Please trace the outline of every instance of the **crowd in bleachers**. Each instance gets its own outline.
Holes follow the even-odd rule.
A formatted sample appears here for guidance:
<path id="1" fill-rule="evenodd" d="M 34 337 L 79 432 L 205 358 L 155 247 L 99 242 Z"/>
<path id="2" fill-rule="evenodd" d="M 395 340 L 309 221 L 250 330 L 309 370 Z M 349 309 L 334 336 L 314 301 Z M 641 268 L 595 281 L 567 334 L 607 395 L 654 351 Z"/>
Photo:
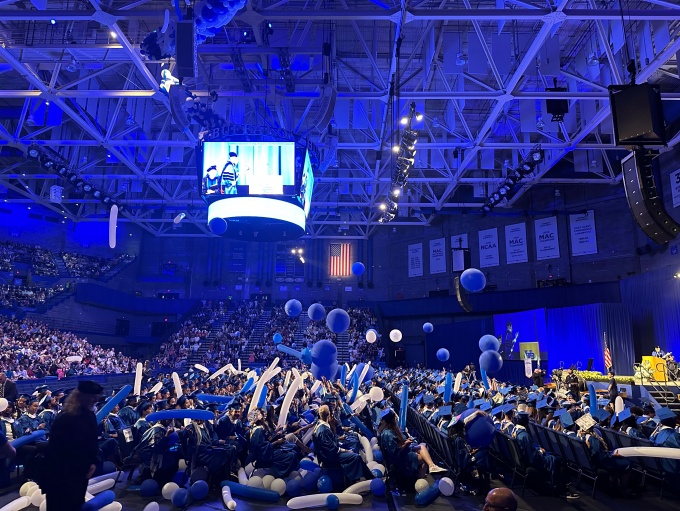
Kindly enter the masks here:
<path id="1" fill-rule="evenodd" d="M 255 300 L 250 300 L 237 305 L 235 309 L 231 314 L 228 322 L 225 323 L 206 353 L 203 362 L 219 367 L 230 363 L 234 363 L 239 357 L 242 350 L 249 342 L 255 324 L 264 311 L 263 304 Z"/>
<path id="2" fill-rule="evenodd" d="M 128 264 L 135 257 L 127 254 L 118 254 L 111 258 L 105 258 L 92 256 L 71 252 L 62 252 L 61 255 L 64 263 L 72 277 L 87 278 L 91 278 L 95 279 L 100 278 L 109 271 L 120 265 Z"/>
<path id="3" fill-rule="evenodd" d="M 0 319 L 0 371 L 5 372 L 8 378 L 16 380 L 54 376 L 62 377 L 83 374 L 123 373 L 133 371 L 137 361 L 110 349 L 92 345 L 87 340 L 72 333 L 56 330 L 43 323 L 31 320 Z M 80 361 L 70 362 L 66 359 L 72 356 L 83 357 Z"/>
<path id="4" fill-rule="evenodd" d="M 60 284 L 50 287 L 39 287 L 17 286 L 4 284 L 0 286 L 0 309 L 9 309 L 24 308 L 33 309 L 46 303 L 46 301 L 52 298 L 66 289 L 66 285 Z"/>
<path id="5" fill-rule="evenodd" d="M 354 309 L 350 308 L 348 312 L 351 322 L 349 332 L 349 359 L 350 363 L 356 363 L 369 360 L 376 363 L 384 361 L 384 350 L 382 343 L 381 334 L 378 333 L 376 342 L 370 343 L 366 342 L 365 334 L 368 329 L 377 327 L 377 318 L 371 309 Z"/>
<path id="6" fill-rule="evenodd" d="M 0 242 L 0 272 L 9 272 L 13 270 L 14 264 L 19 263 L 23 263 L 29 265 L 33 274 L 44 276 L 58 276 L 58 270 L 52 254 L 49 250 L 36 246 L 17 243 L 8 241 L 6 242 Z"/>

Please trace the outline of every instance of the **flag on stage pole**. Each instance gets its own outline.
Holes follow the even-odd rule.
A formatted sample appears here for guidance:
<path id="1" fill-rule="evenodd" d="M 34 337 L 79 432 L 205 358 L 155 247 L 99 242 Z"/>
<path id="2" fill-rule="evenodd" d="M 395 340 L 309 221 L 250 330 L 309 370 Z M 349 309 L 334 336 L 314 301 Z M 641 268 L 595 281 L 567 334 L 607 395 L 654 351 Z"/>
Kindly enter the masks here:
<path id="1" fill-rule="evenodd" d="M 329 267 L 330 271 L 329 273 L 331 277 L 346 277 L 351 275 L 351 245 L 348 243 L 330 243 Z"/>
<path id="2" fill-rule="evenodd" d="M 612 366 L 612 361 L 611 354 L 605 338 L 604 345 L 604 358 L 605 366 L 606 370 L 609 370 Z"/>

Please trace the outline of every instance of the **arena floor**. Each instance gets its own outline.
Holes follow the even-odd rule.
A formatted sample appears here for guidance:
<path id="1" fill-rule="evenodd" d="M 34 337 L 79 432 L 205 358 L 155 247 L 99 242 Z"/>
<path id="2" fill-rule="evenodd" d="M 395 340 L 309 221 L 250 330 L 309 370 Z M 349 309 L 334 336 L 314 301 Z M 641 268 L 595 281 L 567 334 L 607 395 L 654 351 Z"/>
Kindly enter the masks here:
<path id="1" fill-rule="evenodd" d="M 589 497 L 590 487 L 580 489 L 581 499 L 572 502 L 548 496 L 539 496 L 528 489 L 518 508 L 524 511 L 565 511 L 569 510 L 592 511 L 671 511 L 680 510 L 680 501 L 671 497 L 660 500 L 657 492 L 650 490 L 637 499 L 615 498 L 597 491 L 595 499 Z M 369 511 L 415 511 L 424 509 L 415 505 L 413 493 L 405 496 L 390 494 L 383 498 L 365 496 L 362 506 L 341 506 L 340 510 Z M 160 511 L 175 511 L 179 509 L 160 496 L 155 499 L 142 498 L 133 486 L 128 490 L 126 481 L 121 481 L 116 486 L 117 501 L 123 505 L 123 511 L 142 511 L 146 505 L 154 500 L 159 503 Z M 484 504 L 484 496 L 463 496 L 459 497 L 441 497 L 428 507 L 428 511 L 477 511 L 482 509 Z M 287 511 L 286 498 L 282 498 L 277 506 L 266 502 L 236 498 L 238 504 L 237 511 Z M 216 491 L 212 491 L 205 501 L 188 505 L 184 509 L 197 511 L 220 510 L 226 509 Z M 0 497 L 0 506 L 4 506 L 19 496 L 17 490 Z M 499 481 L 492 481 L 496 487 Z M 34 506 L 26 509 L 36 509 Z"/>

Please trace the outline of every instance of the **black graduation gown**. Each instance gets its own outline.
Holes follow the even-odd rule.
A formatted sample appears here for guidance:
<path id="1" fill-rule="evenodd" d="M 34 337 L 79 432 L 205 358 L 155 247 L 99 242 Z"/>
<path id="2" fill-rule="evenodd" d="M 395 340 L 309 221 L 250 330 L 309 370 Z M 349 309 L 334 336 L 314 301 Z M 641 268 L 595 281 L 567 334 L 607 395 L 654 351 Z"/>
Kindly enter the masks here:
<path id="1" fill-rule="evenodd" d="M 84 502 L 88 483 L 87 474 L 91 466 L 97 463 L 98 448 L 97 435 L 97 422 L 94 412 L 84 410 L 79 413 L 60 413 L 53 422 L 46 453 L 44 480 L 39 483 L 47 495 L 47 511 L 71 511 L 78 510 Z"/>

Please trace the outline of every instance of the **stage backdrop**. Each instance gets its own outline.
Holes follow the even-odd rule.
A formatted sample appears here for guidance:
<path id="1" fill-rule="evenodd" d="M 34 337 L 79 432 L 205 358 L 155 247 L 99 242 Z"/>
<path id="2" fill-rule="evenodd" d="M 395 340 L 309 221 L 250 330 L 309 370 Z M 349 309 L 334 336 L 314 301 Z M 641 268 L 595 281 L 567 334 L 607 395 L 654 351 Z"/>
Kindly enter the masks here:
<path id="1" fill-rule="evenodd" d="M 590 356 L 594 359 L 592 370 L 604 372 L 604 342 L 603 335 L 605 331 L 615 371 L 621 375 L 633 375 L 634 356 L 631 312 L 625 304 L 593 304 L 582 306 L 553 309 L 548 309 L 546 314 L 547 330 L 547 350 L 550 361 L 550 370 L 562 365 L 566 368 L 579 365 L 582 370 L 586 369 Z"/>

